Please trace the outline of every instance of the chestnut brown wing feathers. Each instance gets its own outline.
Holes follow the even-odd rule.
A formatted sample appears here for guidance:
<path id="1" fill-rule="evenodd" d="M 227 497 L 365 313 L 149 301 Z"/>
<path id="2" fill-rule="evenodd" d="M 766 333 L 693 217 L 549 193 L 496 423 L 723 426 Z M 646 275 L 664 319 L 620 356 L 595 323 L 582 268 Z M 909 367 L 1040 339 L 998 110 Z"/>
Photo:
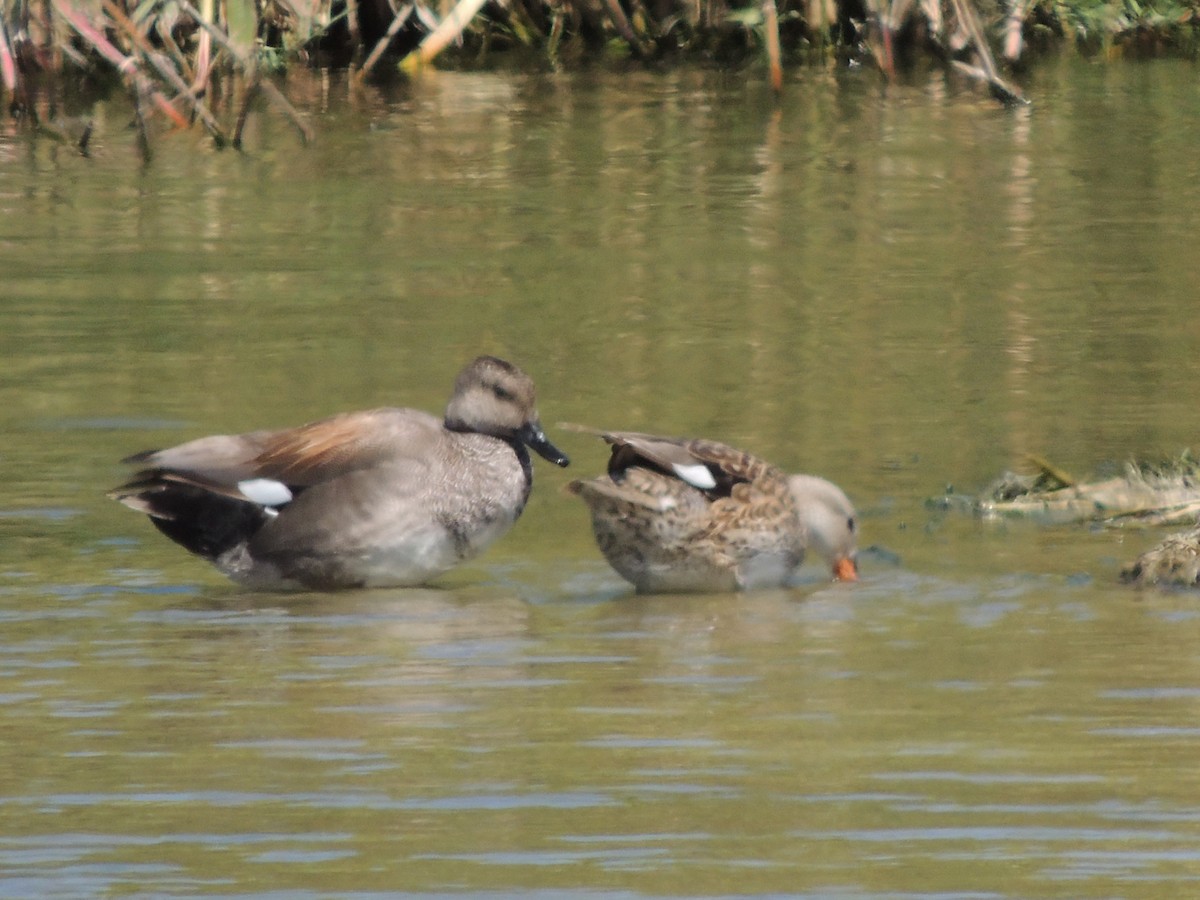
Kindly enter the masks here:
<path id="1" fill-rule="evenodd" d="M 377 409 L 343 414 L 270 435 L 254 460 L 256 475 L 277 480 L 289 485 L 310 486 L 354 470 L 369 468 L 384 459 L 396 460 L 401 448 L 412 448 L 411 456 L 416 460 L 422 458 L 421 452 L 429 442 L 440 439 L 441 425 L 436 418 L 414 410 Z"/>

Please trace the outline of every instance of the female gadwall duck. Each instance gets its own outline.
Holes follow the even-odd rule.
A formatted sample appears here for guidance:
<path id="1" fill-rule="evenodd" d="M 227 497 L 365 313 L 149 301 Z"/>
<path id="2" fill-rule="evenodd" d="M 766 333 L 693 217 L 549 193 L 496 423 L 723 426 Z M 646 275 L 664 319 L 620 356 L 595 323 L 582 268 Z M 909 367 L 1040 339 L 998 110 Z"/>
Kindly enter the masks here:
<path id="1" fill-rule="evenodd" d="M 132 479 L 109 495 L 146 515 L 161 532 L 188 550 L 207 559 L 235 581 L 257 589 L 331 588 L 419 585 L 476 555 L 510 529 L 524 507 L 533 484 L 529 447 L 554 464 L 566 467 L 569 459 L 549 442 L 539 424 L 533 381 L 515 365 L 486 355 L 467 365 L 458 376 L 443 420 L 416 409 L 387 408 L 341 414 L 292 429 L 205 437 L 172 448 L 141 453 L 124 460 L 141 468 Z"/>
<path id="2" fill-rule="evenodd" d="M 1200 586 L 1200 525 L 1189 531 L 1169 535 L 1158 545 L 1142 554 L 1131 564 L 1120 570 L 1120 580 L 1140 586 L 1155 585 L 1192 588 Z"/>
<path id="3" fill-rule="evenodd" d="M 594 534 L 601 551 L 613 568 L 641 592 L 722 591 L 783 585 L 802 561 L 809 545 L 830 560 L 839 579 L 857 579 L 855 517 L 851 503 L 834 484 L 812 476 L 788 476 L 755 455 L 710 440 L 676 439 L 627 432 L 600 432 L 600 436 L 613 447 L 606 476 L 570 482 L 567 490 L 581 497 L 590 509 Z"/>

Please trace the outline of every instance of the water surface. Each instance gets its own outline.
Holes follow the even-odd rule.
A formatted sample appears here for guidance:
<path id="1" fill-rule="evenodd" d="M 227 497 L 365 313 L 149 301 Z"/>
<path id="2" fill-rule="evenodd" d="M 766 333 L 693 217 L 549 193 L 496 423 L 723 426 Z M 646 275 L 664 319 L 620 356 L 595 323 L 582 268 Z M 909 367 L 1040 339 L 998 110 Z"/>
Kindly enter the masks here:
<path id="1" fill-rule="evenodd" d="M 871 72 L 798 72 L 777 106 L 752 74 L 443 74 L 406 86 L 350 91 L 338 76 L 289 82 L 320 134 L 308 151 L 269 113 L 254 121 L 246 154 L 214 152 L 195 134 L 158 135 L 152 164 L 140 166 L 120 96 L 100 103 L 91 159 L 11 129 L 0 132 L 0 409 L 5 477 L 0 488 L 0 896 L 704 896 L 1085 898 L 1189 896 L 1199 875 L 1200 607 L 1188 593 L 1133 593 L 1115 584 L 1116 570 L 1159 535 L 1027 522 L 986 523 L 924 503 L 929 496 L 974 491 L 1032 451 L 1083 477 L 1193 445 L 1200 318 L 1196 312 L 1200 88 L 1188 64 L 1098 66 L 1071 59 L 1031 77 L 1032 108 L 1007 111 L 941 76 L 883 88 Z M 297 423 L 338 410 L 389 404 L 440 410 L 458 366 L 481 351 L 514 358 L 536 377 L 543 421 L 713 436 L 842 483 L 863 511 L 863 583 L 830 586 L 815 565 L 795 589 L 741 596 L 635 598 L 600 559 L 566 480 L 603 467 L 604 451 L 579 433 L 552 434 L 575 461 L 567 472 L 535 462 L 537 487 L 521 523 L 483 557 L 422 590 L 277 597 L 242 593 L 102 494 L 122 477 L 120 456 L 202 434 Z"/>

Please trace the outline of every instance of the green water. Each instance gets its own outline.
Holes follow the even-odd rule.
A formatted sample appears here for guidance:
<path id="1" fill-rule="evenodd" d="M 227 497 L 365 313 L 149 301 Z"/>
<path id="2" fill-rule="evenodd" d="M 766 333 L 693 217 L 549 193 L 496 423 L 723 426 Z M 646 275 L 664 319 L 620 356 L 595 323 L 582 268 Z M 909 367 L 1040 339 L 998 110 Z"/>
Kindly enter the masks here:
<path id="1" fill-rule="evenodd" d="M 252 119 L 245 155 L 213 151 L 198 134 L 156 134 L 152 164 L 141 166 L 121 97 L 98 105 L 91 156 L 0 126 L 0 896 L 706 896 L 1088 898 L 1190 896 L 1200 878 L 1200 600 L 1185 593 L 1130 593 L 1115 572 L 1162 533 L 978 520 L 924 504 L 949 486 L 969 494 L 1032 451 L 1083 477 L 1196 444 L 1200 261 L 1200 83 L 1187 63 L 1103 66 L 1068 60 L 1031 76 L 1032 108 L 1008 111 L 940 76 L 884 88 L 872 72 L 798 72 L 777 106 L 753 74 L 445 74 L 400 87 L 350 90 L 338 76 L 290 77 L 288 87 L 320 135 L 309 150 L 271 113 Z M 286 597 L 243 594 L 103 494 L 123 477 L 120 456 L 203 434 L 300 423 L 335 411 L 389 404 L 440 410 L 460 364 L 483 351 L 514 359 L 538 381 L 542 421 L 574 462 L 565 472 L 535 461 L 535 493 L 519 525 L 488 553 L 427 589 Z M 556 422 L 716 437 L 840 482 L 862 510 L 864 581 L 830 586 L 815 566 L 799 589 L 742 596 L 635 598 L 598 557 L 583 508 L 561 486 L 604 465 L 604 449 Z"/>

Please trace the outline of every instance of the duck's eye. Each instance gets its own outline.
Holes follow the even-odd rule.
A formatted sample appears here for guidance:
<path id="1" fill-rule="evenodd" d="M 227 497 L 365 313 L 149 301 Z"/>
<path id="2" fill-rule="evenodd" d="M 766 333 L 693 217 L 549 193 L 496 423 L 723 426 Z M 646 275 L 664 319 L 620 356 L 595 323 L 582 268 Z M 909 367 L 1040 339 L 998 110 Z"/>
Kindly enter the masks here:
<path id="1" fill-rule="evenodd" d="M 852 534 L 856 532 L 856 519 L 853 517 L 849 517 L 847 521 L 847 525 L 849 530 Z"/>
<path id="2" fill-rule="evenodd" d="M 501 401 L 512 402 L 516 400 L 515 395 L 503 387 L 498 384 L 493 384 L 492 389 L 494 396 Z"/>

